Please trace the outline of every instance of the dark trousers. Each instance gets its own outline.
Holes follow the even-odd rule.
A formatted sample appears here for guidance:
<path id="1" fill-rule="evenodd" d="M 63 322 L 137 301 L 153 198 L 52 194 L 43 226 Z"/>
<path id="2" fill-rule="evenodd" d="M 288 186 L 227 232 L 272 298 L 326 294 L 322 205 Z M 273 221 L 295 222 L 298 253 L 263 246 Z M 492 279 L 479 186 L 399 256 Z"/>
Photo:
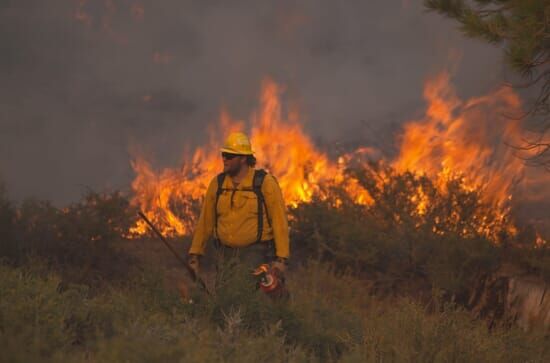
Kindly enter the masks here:
<path id="1" fill-rule="evenodd" d="M 243 264 L 252 270 L 264 263 L 271 263 L 275 258 L 275 248 L 273 239 L 266 241 L 261 241 L 248 246 L 239 248 L 226 246 L 218 241 L 215 241 L 215 245 L 216 249 L 215 253 L 217 262 L 230 260 Z"/>
<path id="2" fill-rule="evenodd" d="M 250 284 L 250 288 L 259 288 L 259 280 L 257 276 L 253 276 L 251 272 L 264 263 L 270 263 L 276 258 L 274 240 L 264 241 L 240 248 L 234 248 L 225 246 L 219 242 L 215 243 L 216 248 L 215 257 L 216 282 L 218 283 L 227 279 L 242 279 L 247 280 L 246 284 Z M 269 293 L 269 296 L 276 299 L 288 299 L 289 295 L 287 288 L 285 286 L 285 281 L 284 276 L 279 275 L 279 288 Z"/>

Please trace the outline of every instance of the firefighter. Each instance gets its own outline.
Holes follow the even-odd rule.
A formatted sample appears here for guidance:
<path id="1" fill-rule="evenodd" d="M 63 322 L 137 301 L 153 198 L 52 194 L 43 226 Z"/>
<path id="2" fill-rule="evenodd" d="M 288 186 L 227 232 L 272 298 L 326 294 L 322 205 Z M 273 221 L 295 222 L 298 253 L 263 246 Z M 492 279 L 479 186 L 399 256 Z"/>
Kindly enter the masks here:
<path id="1" fill-rule="evenodd" d="M 226 257 L 235 257 L 252 268 L 265 263 L 282 279 L 287 266 L 287 260 L 289 256 L 289 236 L 285 205 L 279 185 L 273 176 L 260 169 L 255 169 L 256 160 L 248 137 L 244 133 L 235 132 L 228 136 L 221 150 L 224 168 L 223 172 L 213 179 L 209 184 L 189 251 L 188 265 L 199 275 L 201 258 L 204 254 L 206 243 L 213 237 L 217 251 Z"/>

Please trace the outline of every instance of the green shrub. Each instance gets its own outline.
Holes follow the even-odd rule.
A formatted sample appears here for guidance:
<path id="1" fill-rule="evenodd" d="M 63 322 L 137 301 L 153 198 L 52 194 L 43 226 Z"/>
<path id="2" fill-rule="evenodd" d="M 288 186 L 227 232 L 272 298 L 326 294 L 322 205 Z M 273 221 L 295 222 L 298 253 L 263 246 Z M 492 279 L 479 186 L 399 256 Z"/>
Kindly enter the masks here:
<path id="1" fill-rule="evenodd" d="M 100 283 L 104 280 L 125 279 L 128 271 L 132 264 L 132 260 L 117 248 L 117 244 L 128 230 L 135 215 L 127 200 L 119 193 L 104 194 L 89 192 L 81 201 L 62 209 L 57 208 L 47 201 L 25 200 L 17 210 L 17 216 L 14 220 L 13 233 L 2 236 L 4 240 L 9 241 L 8 245 L 17 247 L 16 254 L 2 247 L 2 255 L 12 262 L 21 264 L 30 256 L 37 256 L 47 260 L 62 273 L 65 282 L 85 283 L 91 285 Z"/>
<path id="2" fill-rule="evenodd" d="M 347 273 L 336 272 L 331 266 L 313 262 L 289 275 L 289 283 L 292 293 L 291 300 L 284 304 L 265 299 L 254 291 L 249 294 L 251 300 L 241 300 L 243 295 L 236 296 L 229 309 L 217 306 L 223 312 L 220 320 L 201 304 L 216 304 L 205 300 L 192 305 L 183 303 L 175 293 L 161 288 L 159 274 L 149 271 L 137 275 L 126 285 L 104 289 L 101 294 L 92 294 L 86 285 L 69 285 L 60 290 L 61 277 L 47 272 L 47 266 L 37 264 L 31 269 L 0 266 L 0 349 L 4 361 L 131 362 L 241 362 L 366 361 L 486 362 L 547 361 L 550 357 L 548 337 L 497 328 L 489 330 L 483 322 L 472 319 L 468 312 L 450 305 L 430 314 L 419 304 L 406 300 L 383 300 L 365 295 L 364 282 Z M 217 293 L 212 299 L 230 299 Z M 248 320 L 259 315 L 259 321 Z M 255 301 L 263 301 L 259 308 Z"/>
<path id="3" fill-rule="evenodd" d="M 214 324 L 204 316 L 193 318 L 188 309 L 175 294 L 159 288 L 159 275 L 145 273 L 130 281 L 127 288 L 112 288 L 99 295 L 92 296 L 86 286 L 71 285 L 59 290 L 60 278 L 55 275 L 37 276 L 25 269 L 0 266 L 0 348 L 4 360 L 11 361 L 89 361 L 91 356 L 98 361 L 136 361 L 151 362 L 182 361 L 213 362 L 222 360 L 239 362 L 266 361 L 277 362 L 281 359 L 288 361 L 302 361 L 307 357 L 300 349 L 285 345 L 278 324 L 265 324 L 265 329 L 252 333 L 248 327 L 241 325 L 238 313 L 227 314 L 221 324 Z"/>
<path id="4" fill-rule="evenodd" d="M 545 362 L 550 356 L 550 351 L 548 347 L 548 338 L 541 336 L 528 336 L 516 330 L 497 330 L 489 331 L 485 325 L 472 319 L 468 312 L 449 305 L 443 311 L 428 315 L 423 307 L 411 301 L 404 300 L 396 304 L 375 306 L 368 310 L 365 316 L 365 338 L 363 343 L 354 347 L 341 361 L 386 362 L 499 362 Z"/>
<path id="5" fill-rule="evenodd" d="M 367 209 L 345 200 L 340 208 L 334 208 L 332 200 L 315 200 L 310 203 L 301 204 L 296 208 L 291 210 L 292 253 L 300 258 L 315 257 L 324 260 L 331 260 L 336 262 L 339 266 L 352 268 L 356 271 L 375 271 L 384 269 L 387 265 L 388 260 L 384 256 L 384 247 L 379 243 L 387 237 L 386 231 L 373 224 L 374 220 L 368 216 Z M 394 250 L 395 255 L 399 254 L 399 251 Z"/>
<path id="6" fill-rule="evenodd" d="M 70 300 L 64 299 L 64 295 L 57 292 L 60 279 L 54 275 L 41 278 L 30 276 L 27 271 L 20 269 L 12 269 L 0 265 L 0 347 L 3 357 L 10 357 L 14 360 L 25 361 L 36 361 L 43 356 L 51 357 L 71 344 L 70 337 L 64 331 L 65 315 L 75 307 Z"/>
<path id="7" fill-rule="evenodd" d="M 361 342 L 363 338 L 363 331 L 362 318 L 365 308 L 371 300 L 366 293 L 364 282 L 360 281 L 346 273 L 336 273 L 330 265 L 322 264 L 311 260 L 307 265 L 296 270 L 289 278 L 289 287 L 293 297 L 286 308 L 293 312 L 282 323 L 289 343 L 296 344 L 306 349 L 322 361 L 337 360 L 352 346 Z"/>

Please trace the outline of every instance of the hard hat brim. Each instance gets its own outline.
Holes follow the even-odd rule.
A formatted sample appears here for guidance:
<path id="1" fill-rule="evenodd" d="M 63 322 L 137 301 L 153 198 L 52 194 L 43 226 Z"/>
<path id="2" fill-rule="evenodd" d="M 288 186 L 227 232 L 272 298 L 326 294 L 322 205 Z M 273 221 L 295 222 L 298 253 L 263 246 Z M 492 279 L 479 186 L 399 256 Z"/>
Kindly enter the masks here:
<path id="1" fill-rule="evenodd" d="M 250 152 L 238 151 L 235 150 L 230 148 L 222 148 L 224 147 L 220 148 L 220 152 L 224 152 L 239 155 L 252 155 L 255 153 L 251 150 Z"/>

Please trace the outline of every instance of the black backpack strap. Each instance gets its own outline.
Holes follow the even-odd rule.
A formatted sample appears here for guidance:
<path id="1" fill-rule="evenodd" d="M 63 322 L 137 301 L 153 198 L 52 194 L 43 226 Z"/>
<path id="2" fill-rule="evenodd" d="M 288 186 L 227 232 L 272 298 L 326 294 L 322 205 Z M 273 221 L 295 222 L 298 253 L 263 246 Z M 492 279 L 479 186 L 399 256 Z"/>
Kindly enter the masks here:
<path id="1" fill-rule="evenodd" d="M 258 228 L 257 237 L 257 242 L 261 242 L 261 238 L 263 233 L 263 212 L 265 207 L 266 214 L 269 225 L 271 226 L 271 222 L 269 218 L 268 212 L 264 196 L 261 190 L 262 185 L 264 180 L 267 173 L 264 169 L 257 169 L 254 173 L 252 186 L 252 190 L 256 195 L 258 203 L 258 219 L 257 224 Z"/>
<path id="2" fill-rule="evenodd" d="M 226 174 L 222 172 L 222 173 L 218 174 L 217 179 L 217 188 L 215 201 L 214 208 L 215 208 L 214 215 L 214 225 L 216 238 L 218 238 L 217 231 L 218 223 L 218 203 L 220 195 L 223 193 L 223 185 L 226 175 Z"/>

